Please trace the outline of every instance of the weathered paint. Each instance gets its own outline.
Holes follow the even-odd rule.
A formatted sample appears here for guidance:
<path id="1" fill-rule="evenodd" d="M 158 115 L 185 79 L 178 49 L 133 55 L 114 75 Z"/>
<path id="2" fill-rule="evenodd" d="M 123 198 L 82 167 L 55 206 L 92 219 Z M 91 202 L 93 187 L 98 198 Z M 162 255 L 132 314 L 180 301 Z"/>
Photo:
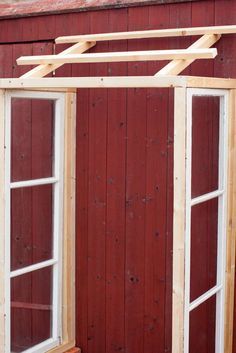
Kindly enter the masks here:
<path id="1" fill-rule="evenodd" d="M 192 1 L 200 1 L 198 0 L 53 0 L 55 1 L 48 0 L 36 1 L 32 2 L 32 0 L 7 0 L 5 1 L 0 1 L 0 18 L 7 18 L 38 15 L 46 14 L 71 12 L 75 12 L 97 10 L 103 10 L 107 8 L 118 8 L 134 6 L 141 6 L 155 4 L 176 3 Z"/>

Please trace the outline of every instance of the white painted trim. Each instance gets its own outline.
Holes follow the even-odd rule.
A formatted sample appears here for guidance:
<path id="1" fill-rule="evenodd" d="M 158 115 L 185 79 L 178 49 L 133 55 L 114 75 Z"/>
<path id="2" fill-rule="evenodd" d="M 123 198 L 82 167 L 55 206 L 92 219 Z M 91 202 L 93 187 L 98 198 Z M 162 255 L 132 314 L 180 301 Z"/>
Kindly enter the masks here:
<path id="1" fill-rule="evenodd" d="M 44 353 L 46 348 L 47 352 L 48 350 L 53 348 L 57 346 L 59 343 L 59 341 L 51 338 L 48 339 L 22 352 L 23 353 Z"/>
<path id="2" fill-rule="evenodd" d="M 186 219 L 185 242 L 185 304 L 184 335 L 184 353 L 189 353 L 189 312 L 207 300 L 213 295 L 216 294 L 216 353 L 224 353 L 224 308 L 225 286 L 225 280 L 224 276 L 226 263 L 226 216 L 227 212 L 226 208 L 227 188 L 227 149 L 228 129 L 227 122 L 228 100 L 228 91 L 219 89 L 200 89 L 189 88 L 187 91 L 187 135 L 186 158 Z M 191 169 L 192 161 L 192 96 L 216 96 L 220 97 L 220 124 L 219 147 L 219 182 L 218 189 L 214 191 L 191 199 L 191 185 L 192 173 Z M 218 197 L 218 236 L 217 259 L 217 282 L 215 287 L 204 293 L 198 298 L 194 302 L 190 303 L 190 291 L 191 237 L 191 210 L 192 206 L 205 202 Z"/>
<path id="3" fill-rule="evenodd" d="M 33 179 L 35 180 L 19 181 L 10 183 L 10 188 L 13 189 L 27 187 L 31 187 L 35 186 L 44 185 L 53 184 L 59 181 L 59 179 L 54 177 L 49 177 L 51 178 Z"/>
<path id="4" fill-rule="evenodd" d="M 15 270 L 10 273 L 10 278 L 14 278 L 28 273 L 42 269 L 56 264 L 58 260 L 52 259 L 50 260 L 49 260 L 34 264 L 20 269 Z"/>
<path id="5" fill-rule="evenodd" d="M 223 195 L 224 191 L 225 190 L 218 190 L 211 192 L 197 197 L 192 199 L 191 202 L 191 206 L 193 206 L 215 198 L 220 196 Z"/>
<path id="6" fill-rule="evenodd" d="M 221 290 L 224 287 L 221 285 L 213 287 L 209 290 L 192 302 L 190 303 L 189 307 L 189 311 L 191 311 L 196 308 L 200 305 L 206 301 Z"/>
<path id="7" fill-rule="evenodd" d="M 42 353 L 54 347 L 60 343 L 62 319 L 61 315 L 62 311 L 62 245 L 63 223 L 63 196 L 64 174 L 63 170 L 64 146 L 64 134 L 65 94 L 56 92 L 16 91 L 7 91 L 5 102 L 6 108 L 6 113 L 5 117 L 6 125 L 5 131 L 6 161 L 5 167 L 6 173 L 5 181 L 6 203 L 6 233 L 5 235 L 6 239 L 5 250 L 7 260 L 5 274 L 6 283 L 5 294 L 6 303 L 5 307 L 6 323 L 6 338 L 5 353 L 11 352 L 10 334 L 11 330 L 10 315 L 10 279 L 24 274 L 50 266 L 53 268 L 53 289 L 52 310 L 53 314 L 52 337 L 36 346 L 25 351 L 25 353 Z M 55 101 L 54 155 L 53 177 L 15 182 L 10 182 L 11 174 L 11 160 L 10 156 L 11 150 L 11 98 L 43 99 Z M 53 210 L 54 214 L 53 227 L 53 236 L 54 250 L 52 259 L 10 272 L 10 236 L 11 232 L 10 225 L 10 212 L 11 208 L 10 201 L 10 197 L 11 189 L 23 187 L 30 187 L 38 185 L 47 185 L 52 184 L 54 189 L 53 194 Z"/>

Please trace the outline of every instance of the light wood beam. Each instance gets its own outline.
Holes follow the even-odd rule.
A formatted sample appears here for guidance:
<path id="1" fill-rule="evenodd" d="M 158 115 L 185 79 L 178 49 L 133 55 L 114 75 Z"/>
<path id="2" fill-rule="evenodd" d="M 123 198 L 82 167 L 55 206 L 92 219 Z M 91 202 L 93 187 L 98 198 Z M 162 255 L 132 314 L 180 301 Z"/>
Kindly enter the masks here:
<path id="1" fill-rule="evenodd" d="M 12 88 L 10 89 L 19 88 L 24 89 L 45 88 L 49 89 L 56 88 L 56 89 L 61 88 L 119 88 L 146 87 L 181 87 L 186 86 L 186 79 L 182 77 L 174 76 L 155 77 L 153 76 L 115 76 L 113 77 L 68 77 L 58 78 L 60 77 L 52 78 L 30 78 L 26 79 L 22 78 L 4 79 L 0 79 L 0 88 Z"/>
<path id="2" fill-rule="evenodd" d="M 228 149 L 228 189 L 227 221 L 227 240 L 226 273 L 226 282 L 225 305 L 225 345 L 224 352 L 228 353 L 232 352 L 233 342 L 234 311 L 235 275 L 235 257 L 236 235 L 236 187 L 235 183 L 236 173 L 236 121 L 235 117 L 236 109 L 236 90 L 230 90 L 229 101 L 229 114 L 228 118 L 229 122 Z"/>
<path id="3" fill-rule="evenodd" d="M 56 43 L 76 43 L 80 41 L 96 41 L 117 40 L 136 39 L 147 38 L 170 37 L 201 35 L 210 34 L 229 34 L 236 33 L 236 25 L 230 25 L 228 26 L 213 26 L 203 27 L 183 28 L 171 29 L 153 30 L 139 31 L 121 32 L 109 33 L 95 34 L 83 35 L 63 36 L 56 39 Z"/>
<path id="4" fill-rule="evenodd" d="M 155 76 L 168 75 L 177 75 L 180 73 L 192 63 L 196 60 L 194 59 L 190 59 L 192 60 L 174 60 L 169 63 L 156 73 Z M 207 48 L 211 47 L 214 44 L 221 38 L 221 34 L 209 34 L 211 35 L 206 34 L 200 38 L 190 46 L 189 45 L 188 50 L 194 49 Z"/>
<path id="5" fill-rule="evenodd" d="M 175 88 L 174 113 L 174 194 L 173 217 L 173 278 L 172 301 L 172 353 L 184 353 L 184 309 L 185 287 L 185 234 L 186 212 L 186 89 L 182 88 Z"/>
<path id="6" fill-rule="evenodd" d="M 34 68 L 23 75 L 22 74 L 21 78 L 34 78 L 43 77 L 50 73 L 58 68 L 64 64 L 62 63 L 58 64 L 53 64 L 55 65 L 46 64 L 42 64 Z M 70 47 L 58 54 L 56 55 L 60 56 L 58 57 L 70 54 L 81 54 L 96 45 L 96 42 L 80 42 Z"/>
<path id="7" fill-rule="evenodd" d="M 117 62 L 140 61 L 165 60 L 178 59 L 206 59 L 213 58 L 217 55 L 217 51 L 214 47 L 213 49 L 192 49 L 190 50 L 186 49 L 164 50 L 139 51 L 127 52 L 104 53 L 82 54 L 54 55 L 30 56 L 26 56 L 20 57 L 17 61 L 18 65 L 50 64 L 78 63 L 88 63 L 111 62 Z"/>

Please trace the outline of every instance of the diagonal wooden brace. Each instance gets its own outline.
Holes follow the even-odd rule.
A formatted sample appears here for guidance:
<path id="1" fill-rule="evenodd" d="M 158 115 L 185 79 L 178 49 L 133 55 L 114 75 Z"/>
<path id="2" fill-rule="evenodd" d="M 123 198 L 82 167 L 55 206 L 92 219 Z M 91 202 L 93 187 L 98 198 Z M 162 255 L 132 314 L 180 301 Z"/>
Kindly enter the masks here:
<path id="1" fill-rule="evenodd" d="M 50 65 L 51 64 L 40 65 L 34 68 L 23 75 L 22 74 L 21 78 L 40 78 L 45 76 L 58 68 L 64 64 L 62 63 L 58 64 Z M 79 42 L 56 55 L 58 56 L 70 54 L 81 54 L 96 45 L 96 42 Z"/>
<path id="2" fill-rule="evenodd" d="M 197 59 L 184 60 L 178 59 L 177 59 L 170 62 L 154 75 L 155 76 L 170 75 L 177 75 L 180 73 L 192 63 Z M 188 49 L 204 49 L 209 48 L 220 39 L 221 35 L 219 34 L 207 34 L 205 35 L 204 35 L 195 42 L 190 46 L 189 45 Z"/>

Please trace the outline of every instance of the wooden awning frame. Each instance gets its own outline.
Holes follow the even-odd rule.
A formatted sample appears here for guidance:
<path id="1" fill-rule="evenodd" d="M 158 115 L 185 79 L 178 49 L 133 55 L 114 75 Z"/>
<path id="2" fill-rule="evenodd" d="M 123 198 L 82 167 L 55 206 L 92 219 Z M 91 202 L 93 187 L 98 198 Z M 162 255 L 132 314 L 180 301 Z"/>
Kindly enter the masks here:
<path id="1" fill-rule="evenodd" d="M 20 77 L 15 79 L 0 79 L 0 88 L 89 88 L 102 87 L 106 88 L 119 87 L 127 88 L 134 87 L 204 87 L 208 88 L 217 86 L 217 79 L 213 78 L 204 78 L 184 76 L 177 76 L 197 59 L 213 59 L 217 54 L 217 48 L 210 48 L 220 39 L 222 34 L 236 34 L 236 25 L 230 26 L 220 26 L 151 30 L 82 35 L 66 36 L 56 38 L 55 43 L 74 44 L 58 54 L 53 55 L 23 56 L 17 59 L 17 65 L 38 65 Z M 128 76 L 90 77 L 44 78 L 47 75 L 53 72 L 66 63 L 93 63 L 116 62 L 149 61 L 152 60 L 172 60 L 153 76 L 138 76 L 132 77 Z M 96 45 L 96 42 L 103 41 L 128 40 L 150 38 L 177 37 L 198 36 L 202 36 L 186 49 L 156 50 L 99 53 L 85 53 L 90 49 Z M 231 88 L 236 86 L 236 82 L 225 79 L 220 79 L 219 88 Z"/>

